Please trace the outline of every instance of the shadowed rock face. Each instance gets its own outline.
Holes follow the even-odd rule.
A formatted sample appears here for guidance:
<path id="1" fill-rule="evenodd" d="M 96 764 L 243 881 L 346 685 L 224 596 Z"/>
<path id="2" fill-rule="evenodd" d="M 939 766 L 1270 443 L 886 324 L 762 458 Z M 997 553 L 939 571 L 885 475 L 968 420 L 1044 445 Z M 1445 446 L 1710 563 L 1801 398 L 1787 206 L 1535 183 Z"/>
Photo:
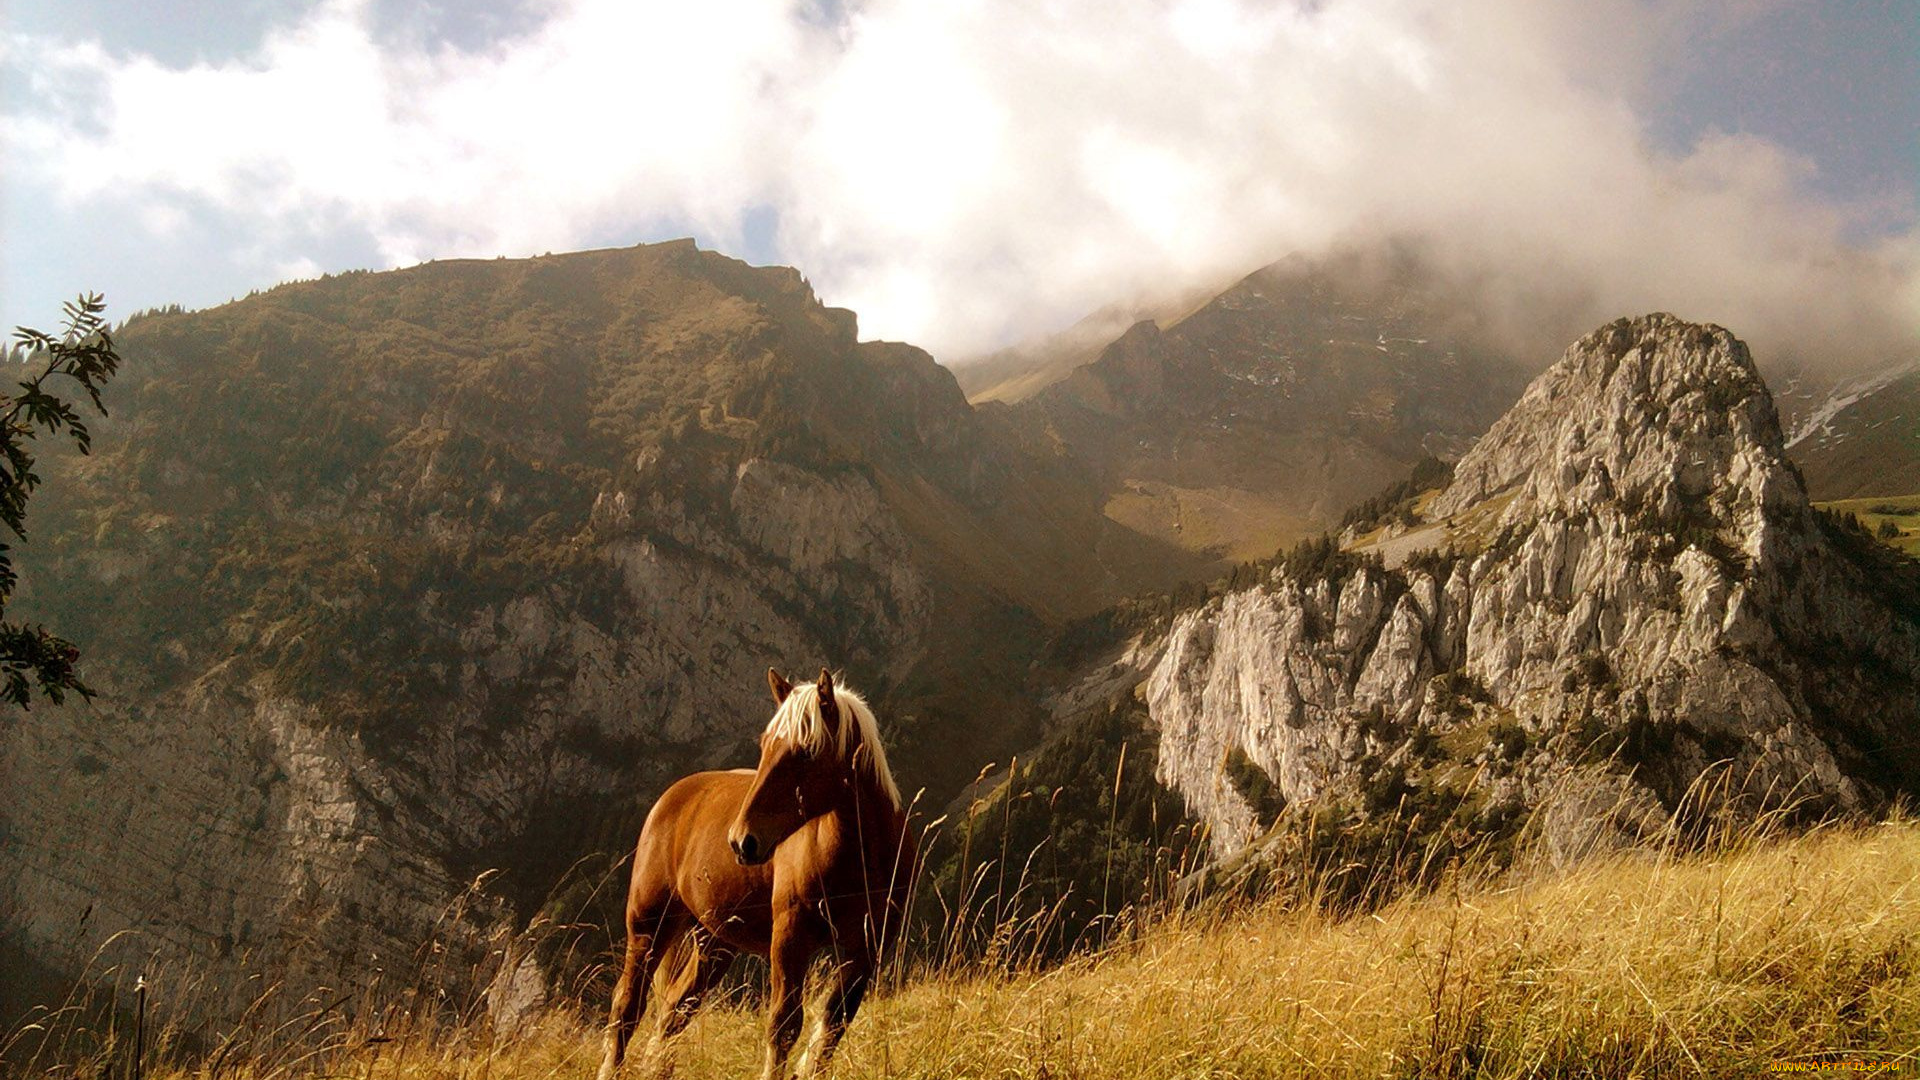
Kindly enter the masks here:
<path id="1" fill-rule="evenodd" d="M 1348 796 L 1389 769 L 1408 773 L 1410 786 L 1456 784 L 1483 816 L 1543 806 L 1548 838 L 1563 855 L 1631 838 L 1666 819 L 1713 763 L 1725 763 L 1725 783 L 1748 808 L 1806 799 L 1813 808 L 1855 809 L 1920 789 L 1920 610 L 1912 571 L 1815 512 L 1785 451 L 1773 403 L 1743 344 L 1723 329 L 1656 315 L 1608 324 L 1575 344 L 1459 462 L 1452 483 L 1424 508 L 1431 542 L 1468 548 L 1463 555 L 1416 555 L 1399 566 L 1351 565 L 1308 581 L 1283 572 L 1178 617 L 1157 648 L 1141 648 L 1145 700 L 1159 733 L 1159 773 L 1213 829 L 1218 854 L 1238 851 L 1263 825 L 1222 764 L 1242 752 L 1295 804 Z"/>

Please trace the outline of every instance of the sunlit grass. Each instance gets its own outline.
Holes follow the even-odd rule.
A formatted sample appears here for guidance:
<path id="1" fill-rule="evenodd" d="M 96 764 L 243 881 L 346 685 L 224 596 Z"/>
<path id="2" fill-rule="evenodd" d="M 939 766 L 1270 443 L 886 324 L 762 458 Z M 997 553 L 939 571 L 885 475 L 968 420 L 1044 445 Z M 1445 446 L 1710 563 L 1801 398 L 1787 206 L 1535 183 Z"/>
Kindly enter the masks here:
<path id="1" fill-rule="evenodd" d="M 1035 973 L 926 970 L 877 995 L 857 1020 L 833 1072 L 840 1077 L 1012 1078 L 1762 1075 L 1775 1063 L 1873 1059 L 1920 1069 L 1920 825 L 1905 819 L 1875 826 L 1831 826 L 1792 838 L 1744 842 L 1716 856 L 1625 855 L 1533 881 L 1443 889 L 1350 918 L 1276 903 L 1167 917 L 1103 952 Z M 484 1022 L 410 1030 L 370 1044 L 364 1031 L 337 1037 L 334 1052 L 300 1065 L 227 1060 L 221 1070 L 236 1077 L 299 1075 L 428 1078 L 587 1076 L 598 1062 L 598 1037 L 592 1019 L 557 1009 L 513 1037 L 491 1031 Z M 760 1057 L 759 1015 L 738 1002 L 711 1006 L 677 1044 L 678 1076 L 753 1076 Z M 114 1063 L 101 1060 L 40 1066 L 41 1073 L 86 1074 Z M 207 1075 L 205 1062 L 158 1070 L 169 1079 Z"/>
<path id="2" fill-rule="evenodd" d="M 1855 516 L 1876 538 L 1911 555 L 1920 556 L 1920 493 L 1900 496 L 1869 497 L 1825 502 L 1817 504 L 1827 510 Z"/>

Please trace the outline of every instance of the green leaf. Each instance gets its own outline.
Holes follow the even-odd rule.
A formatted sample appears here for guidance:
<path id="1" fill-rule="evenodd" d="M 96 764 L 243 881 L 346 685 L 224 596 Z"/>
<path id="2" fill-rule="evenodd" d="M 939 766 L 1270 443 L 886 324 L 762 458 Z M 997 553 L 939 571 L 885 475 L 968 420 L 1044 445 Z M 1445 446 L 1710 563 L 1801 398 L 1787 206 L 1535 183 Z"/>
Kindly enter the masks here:
<path id="1" fill-rule="evenodd" d="M 77 384 L 87 403 L 104 417 L 100 388 L 117 372 L 121 360 L 105 328 L 103 298 L 91 292 L 62 305 L 65 327 L 59 337 L 26 327 L 16 327 L 14 337 L 39 373 L 18 383 L 21 392 L 12 398 L 0 394 L 0 519 L 17 537 L 26 538 L 25 517 L 28 500 L 42 480 L 34 471 L 35 458 L 27 445 L 40 434 L 66 432 L 82 454 L 91 451 L 91 433 L 76 406 L 56 394 L 56 388 L 67 381 Z M 36 693 L 58 705 L 71 693 L 88 699 L 94 694 L 78 675 L 79 648 L 45 629 L 0 622 L 0 699 L 28 709 Z M 0 543 L 0 615 L 19 583 L 8 546 Z"/>

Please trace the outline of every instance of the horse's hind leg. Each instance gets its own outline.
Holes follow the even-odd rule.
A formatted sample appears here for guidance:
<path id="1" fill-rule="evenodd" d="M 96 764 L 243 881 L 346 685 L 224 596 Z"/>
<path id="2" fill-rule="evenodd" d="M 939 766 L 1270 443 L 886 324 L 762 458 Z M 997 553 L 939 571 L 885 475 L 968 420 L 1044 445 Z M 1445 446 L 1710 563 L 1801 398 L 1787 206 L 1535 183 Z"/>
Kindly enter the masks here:
<path id="1" fill-rule="evenodd" d="M 654 971 L 667 948 L 684 928 L 683 919 L 672 909 L 672 902 L 664 899 L 660 902 L 641 905 L 630 904 L 627 916 L 627 944 L 622 970 L 612 998 L 605 1036 L 605 1047 L 597 1080 L 610 1080 L 624 1059 L 626 1046 L 646 1008 L 648 991 Z"/>
<path id="2" fill-rule="evenodd" d="M 734 951 L 716 940 L 702 927 L 696 923 L 682 941 L 686 954 L 673 980 L 666 988 L 665 1008 L 644 1059 L 647 1076 L 666 1077 L 672 1072 L 669 1044 L 691 1021 L 729 967 L 735 955 Z"/>

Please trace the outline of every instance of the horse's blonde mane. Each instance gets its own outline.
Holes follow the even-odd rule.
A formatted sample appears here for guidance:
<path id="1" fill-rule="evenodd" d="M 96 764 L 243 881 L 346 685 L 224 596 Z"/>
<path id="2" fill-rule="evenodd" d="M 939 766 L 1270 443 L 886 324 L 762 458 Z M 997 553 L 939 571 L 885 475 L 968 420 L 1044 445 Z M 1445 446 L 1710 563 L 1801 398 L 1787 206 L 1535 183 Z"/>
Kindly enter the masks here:
<path id="1" fill-rule="evenodd" d="M 836 681 L 832 692 L 839 724 L 831 731 L 821 711 L 817 683 L 795 684 L 764 729 L 767 736 L 788 740 L 814 754 L 831 751 L 844 760 L 852 753 L 854 768 L 866 768 L 897 809 L 902 805 L 901 796 L 889 768 L 873 710 L 859 694 Z"/>

